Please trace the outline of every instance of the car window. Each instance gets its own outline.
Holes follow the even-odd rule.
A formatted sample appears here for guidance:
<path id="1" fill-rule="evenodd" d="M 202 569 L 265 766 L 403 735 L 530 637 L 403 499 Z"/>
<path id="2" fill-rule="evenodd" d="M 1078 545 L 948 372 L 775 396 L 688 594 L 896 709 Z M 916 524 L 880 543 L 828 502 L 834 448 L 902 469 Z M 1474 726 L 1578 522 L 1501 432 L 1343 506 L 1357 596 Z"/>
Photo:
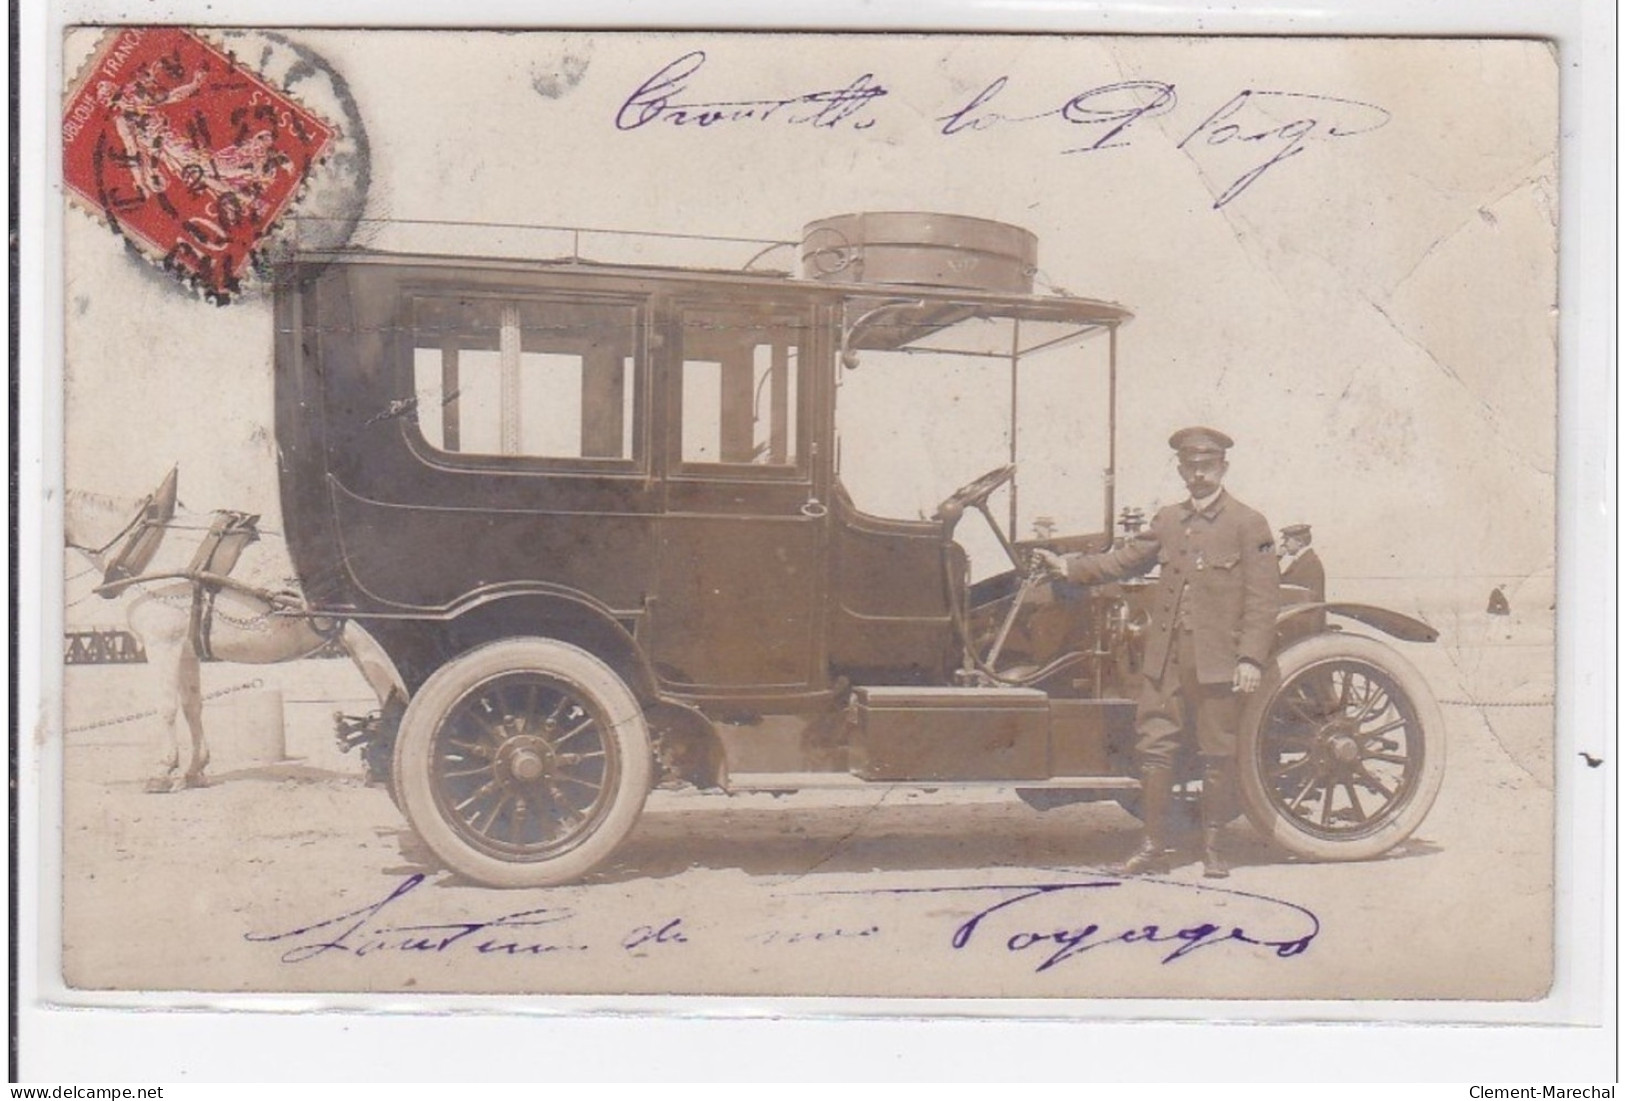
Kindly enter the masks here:
<path id="1" fill-rule="evenodd" d="M 562 459 L 630 460 L 634 458 L 638 357 L 638 311 L 629 305 L 541 299 L 419 297 L 413 304 L 412 382 L 417 426 L 429 446 L 454 454 Z"/>
<path id="2" fill-rule="evenodd" d="M 800 403 L 801 371 L 806 333 L 805 320 L 798 315 L 761 310 L 690 310 L 684 312 L 680 399 L 680 458 L 683 464 L 716 464 L 795 469 L 801 460 Z"/>

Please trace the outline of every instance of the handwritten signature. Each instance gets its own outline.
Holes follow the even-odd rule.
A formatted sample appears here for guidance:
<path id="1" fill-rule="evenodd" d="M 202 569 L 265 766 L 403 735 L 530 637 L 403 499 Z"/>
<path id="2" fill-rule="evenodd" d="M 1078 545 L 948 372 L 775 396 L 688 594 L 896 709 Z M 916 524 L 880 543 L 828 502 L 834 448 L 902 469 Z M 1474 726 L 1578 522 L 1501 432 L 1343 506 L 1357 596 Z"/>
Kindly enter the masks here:
<path id="1" fill-rule="evenodd" d="M 913 898 L 994 894 L 998 897 L 947 929 L 946 947 L 953 954 L 990 950 L 1036 962 L 1034 972 L 1044 973 L 1064 962 L 1101 949 L 1143 946 L 1162 965 L 1174 964 L 1201 950 L 1224 946 L 1260 951 L 1265 958 L 1287 959 L 1305 954 L 1322 929 L 1318 916 L 1302 906 L 1265 895 L 1173 881 L 1104 877 L 1051 883 L 863 889 L 816 892 L 824 897 L 844 895 L 896 902 Z M 245 934 L 250 942 L 288 945 L 279 959 L 297 965 L 333 953 L 359 958 L 384 954 L 442 954 L 459 950 L 480 956 L 527 957 L 590 951 L 566 926 L 578 915 L 570 907 L 543 907 L 513 911 L 490 920 L 402 923 L 381 916 L 422 885 L 426 877 L 414 873 L 379 900 L 326 919 L 280 932 Z M 714 951 L 732 951 L 740 941 L 763 947 L 813 946 L 880 939 L 884 925 L 871 914 L 839 925 L 775 928 L 745 933 L 735 938 L 711 929 L 704 937 L 676 917 L 636 926 L 612 943 L 636 958 L 708 943 Z M 1250 925 L 1234 920 L 1220 920 L 1206 909 L 1209 903 L 1248 911 Z M 1135 914 L 1127 921 L 1087 917 L 1088 907 L 1108 908 Z"/>
<path id="2" fill-rule="evenodd" d="M 377 920 L 384 911 L 421 886 L 426 877 L 417 872 L 399 883 L 384 899 L 327 919 L 274 934 L 247 933 L 244 938 L 251 942 L 272 943 L 293 942 L 280 958 L 283 963 L 303 963 L 331 952 L 359 957 L 386 953 L 441 954 L 456 949 L 471 950 L 480 955 L 533 956 L 559 952 L 586 951 L 586 945 L 555 939 L 554 930 L 543 936 L 536 931 L 567 922 L 575 916 L 571 909 L 545 907 L 516 911 L 490 920 L 412 924 L 387 924 Z"/>
<path id="3" fill-rule="evenodd" d="M 1114 945 L 1176 945 L 1160 958 L 1163 964 L 1171 964 L 1201 949 L 1226 944 L 1237 944 L 1266 949 L 1276 958 L 1288 958 L 1305 953 L 1320 931 L 1320 922 L 1312 912 L 1295 904 L 1261 895 L 1202 887 L 1193 890 L 1216 890 L 1219 894 L 1265 902 L 1269 908 L 1281 908 L 1302 916 L 1308 926 L 1296 935 L 1273 938 L 1255 935 L 1241 925 L 1204 920 L 1177 922 L 1172 924 L 1138 923 L 1122 928 L 1104 928 L 1096 921 L 1078 922 L 1058 928 L 1052 925 L 1040 930 L 1019 928 L 1004 939 L 1008 953 L 1034 952 L 1042 958 L 1035 970 L 1042 972 L 1082 953 Z M 1108 879 L 1090 882 L 1046 884 L 1016 889 L 1014 896 L 985 907 L 957 927 L 952 939 L 954 949 L 967 949 L 985 920 L 994 914 L 1062 894 L 1122 886 L 1124 881 Z"/>
<path id="4" fill-rule="evenodd" d="M 1392 119 L 1391 113 L 1378 105 L 1337 96 L 1307 92 L 1246 88 L 1206 114 L 1174 144 L 1202 168 L 1226 180 L 1211 204 L 1216 211 L 1233 202 L 1277 167 L 1307 151 L 1312 143 L 1350 138 L 1382 128 Z M 708 59 L 704 50 L 694 50 L 668 63 L 640 83 L 618 108 L 614 125 L 624 132 L 656 124 L 703 129 L 742 123 L 783 122 L 827 131 L 868 129 L 877 123 L 880 102 L 892 92 L 869 71 L 843 85 L 782 97 L 694 100 L 685 98 Z M 937 119 L 939 135 L 948 138 L 1020 125 L 1060 123 L 1068 127 L 1069 140 L 1058 152 L 1069 155 L 1131 148 L 1147 120 L 1172 114 L 1179 109 L 1179 94 L 1174 83 L 1154 80 L 1119 81 L 1085 88 L 1037 110 L 1014 111 L 1005 106 L 1013 79 L 1004 74 Z"/>
<path id="5" fill-rule="evenodd" d="M 704 50 L 694 50 L 663 66 L 640 84 L 619 108 L 614 122 L 618 130 L 634 130 L 658 122 L 674 126 L 711 127 L 726 123 L 775 120 L 829 131 L 845 125 L 860 130 L 874 126 L 876 120 L 867 112 L 874 101 L 889 94 L 887 89 L 876 82 L 873 73 L 864 73 L 841 87 L 803 93 L 787 97 L 683 103 L 676 98 L 688 91 L 688 82 L 708 61 Z"/>
<path id="6" fill-rule="evenodd" d="M 1267 155 L 1232 181 L 1215 199 L 1213 209 L 1220 209 L 1253 186 L 1267 171 L 1304 152 L 1311 139 L 1342 139 L 1366 133 L 1386 125 L 1393 116 L 1385 109 L 1375 105 L 1333 96 L 1278 91 L 1244 90 L 1204 119 L 1175 146 L 1181 150 L 1210 150 L 1226 146 L 1241 147 L 1252 145 L 1262 148 Z M 1283 113 L 1288 117 L 1286 122 L 1277 122 Z"/>
<path id="7" fill-rule="evenodd" d="M 1034 971 L 1043 972 L 1084 953 L 1114 946 L 1144 945 L 1154 949 L 1162 965 L 1173 964 L 1201 949 L 1229 945 L 1264 949 L 1268 958 L 1285 959 L 1305 954 L 1322 929 L 1317 915 L 1300 905 L 1265 895 L 1169 880 L 1101 878 L 1080 881 L 1028 884 L 892 888 L 829 892 L 835 894 L 905 897 L 995 893 L 1001 896 L 955 926 L 948 943 L 958 953 L 1001 943 L 1005 953 L 1039 959 Z M 1270 936 L 1254 932 L 1238 922 L 1191 917 L 1188 902 L 1196 898 L 1255 906 L 1264 923 L 1286 918 L 1293 927 L 1284 935 Z M 1078 900 L 1106 901 L 1099 896 L 1128 889 L 1137 897 L 1111 899 L 1142 913 L 1132 921 L 1115 925 L 1076 917 Z M 1140 896 L 1159 891 L 1171 893 L 1184 903 L 1185 917 L 1146 921 L 1145 911 L 1155 912 Z M 994 926 L 1003 926 L 1000 934 L 978 935 Z"/>

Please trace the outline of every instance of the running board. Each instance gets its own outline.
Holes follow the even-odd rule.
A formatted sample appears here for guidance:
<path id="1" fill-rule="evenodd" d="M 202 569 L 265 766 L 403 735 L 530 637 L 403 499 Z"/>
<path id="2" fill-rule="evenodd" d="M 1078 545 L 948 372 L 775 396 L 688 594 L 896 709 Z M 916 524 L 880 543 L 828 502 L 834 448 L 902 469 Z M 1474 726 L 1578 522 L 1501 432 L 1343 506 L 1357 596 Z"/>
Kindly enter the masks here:
<path id="1" fill-rule="evenodd" d="M 1022 789 L 1132 791 L 1140 787 L 1139 781 L 1131 777 L 1105 776 L 1064 777 L 1039 780 L 910 780 L 867 781 L 849 773 L 833 772 L 788 772 L 784 773 L 747 773 L 731 775 L 724 788 L 730 793 L 771 792 L 790 792 L 802 790 L 869 790 L 886 787 L 932 790 L 971 789 Z"/>

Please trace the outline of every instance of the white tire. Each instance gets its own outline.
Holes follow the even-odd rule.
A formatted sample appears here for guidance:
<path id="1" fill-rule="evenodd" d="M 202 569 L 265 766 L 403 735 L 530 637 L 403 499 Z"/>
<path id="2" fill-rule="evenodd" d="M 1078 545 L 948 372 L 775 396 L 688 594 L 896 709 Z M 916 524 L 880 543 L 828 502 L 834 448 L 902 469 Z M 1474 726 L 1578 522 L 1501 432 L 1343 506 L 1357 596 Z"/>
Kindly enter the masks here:
<path id="1" fill-rule="evenodd" d="M 513 638 L 490 643 L 461 655 L 437 670 L 412 698 L 402 719 L 393 762 L 394 792 L 409 821 L 431 850 L 451 869 L 482 885 L 507 888 L 553 886 L 580 878 L 606 859 L 636 823 L 651 785 L 653 768 L 647 727 L 641 707 L 622 679 L 597 657 L 568 643 L 544 638 Z"/>
<path id="2" fill-rule="evenodd" d="M 1317 861 L 1368 860 L 1389 850 L 1414 832 L 1431 809 L 1444 777 L 1446 740 L 1442 715 L 1422 675 L 1393 649 L 1373 639 L 1330 631 L 1304 639 L 1284 649 L 1248 701 L 1240 728 L 1238 779 L 1244 809 L 1254 826 L 1267 838 L 1289 852 Z"/>

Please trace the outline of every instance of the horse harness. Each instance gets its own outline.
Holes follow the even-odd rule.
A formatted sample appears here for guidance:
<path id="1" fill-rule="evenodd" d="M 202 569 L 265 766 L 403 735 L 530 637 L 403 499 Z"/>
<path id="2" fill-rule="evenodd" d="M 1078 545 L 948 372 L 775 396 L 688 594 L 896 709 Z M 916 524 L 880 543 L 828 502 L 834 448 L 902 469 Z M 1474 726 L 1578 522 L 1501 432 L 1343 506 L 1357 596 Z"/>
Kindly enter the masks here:
<path id="1" fill-rule="evenodd" d="M 225 615 L 215 608 L 220 591 L 229 589 L 266 606 L 265 615 L 295 615 L 305 619 L 318 636 L 330 643 L 343 633 L 344 620 L 311 614 L 296 593 L 273 591 L 229 577 L 243 551 L 260 537 L 257 514 L 222 509 L 212 513 L 210 523 L 189 565 L 182 571 L 147 572 L 169 528 L 178 526 L 174 520 L 178 505 L 178 468 L 172 468 L 155 491 L 142 500 L 130 520 L 98 548 L 68 542 L 103 567 L 103 580 L 92 591 L 106 599 L 116 598 L 129 588 L 162 581 L 185 581 L 189 589 L 189 631 L 194 652 L 201 660 L 212 660 L 211 630 L 215 615 Z M 167 594 L 149 594 L 169 604 Z M 228 623 L 242 624 L 226 615 Z"/>
<path id="2" fill-rule="evenodd" d="M 301 608 L 301 602 L 290 594 L 271 591 L 228 577 L 243 551 L 260 537 L 257 514 L 226 510 L 214 512 L 209 526 L 189 565 L 183 571 L 145 573 L 173 520 L 176 507 L 174 470 L 156 492 L 144 499 L 133 518 L 100 548 L 81 548 L 97 556 L 123 541 L 106 564 L 102 583 L 92 591 L 107 599 L 115 598 L 131 586 L 166 580 L 186 581 L 190 587 L 189 629 L 194 651 L 201 660 L 214 659 L 210 638 L 218 593 L 227 588 L 266 604 L 269 610 L 288 613 Z M 315 632 L 329 642 L 342 632 L 344 621 L 327 617 L 306 616 Z"/>
<path id="3" fill-rule="evenodd" d="M 210 638 L 215 602 L 225 580 L 245 548 L 259 538 L 258 515 L 232 511 L 217 511 L 185 574 L 191 585 L 190 631 L 195 652 L 200 660 L 212 660 Z"/>
<path id="4" fill-rule="evenodd" d="M 139 576 L 147 567 L 161 543 L 178 506 L 177 481 L 178 468 L 173 468 L 157 489 L 143 500 L 131 520 L 100 548 L 86 548 L 93 560 L 124 540 L 117 551 L 105 564 L 102 596 L 109 599 L 121 590 L 110 588 L 116 584 Z"/>

